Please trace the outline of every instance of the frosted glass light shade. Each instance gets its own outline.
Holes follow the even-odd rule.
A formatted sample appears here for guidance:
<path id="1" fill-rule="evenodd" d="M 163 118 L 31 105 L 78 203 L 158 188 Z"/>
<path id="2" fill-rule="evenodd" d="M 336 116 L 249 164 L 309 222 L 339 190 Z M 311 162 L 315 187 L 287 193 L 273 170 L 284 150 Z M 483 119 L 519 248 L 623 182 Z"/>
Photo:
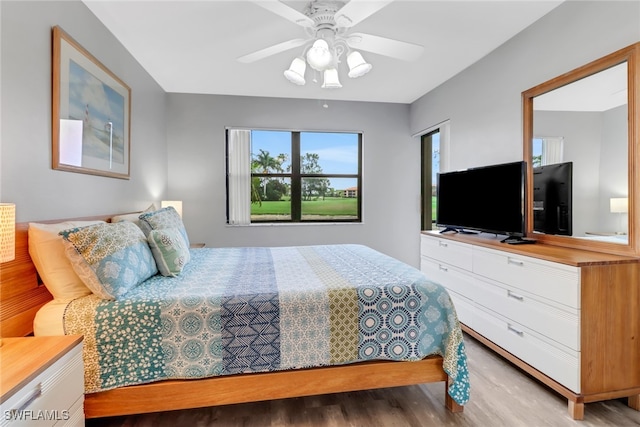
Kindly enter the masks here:
<path id="1" fill-rule="evenodd" d="M 323 83 L 321 87 L 324 88 L 341 88 L 342 86 L 339 80 L 338 72 L 336 68 L 331 68 L 324 71 L 324 79 Z"/>
<path id="2" fill-rule="evenodd" d="M 182 217 L 182 201 L 167 201 L 163 200 L 162 202 L 161 200 L 161 207 L 163 208 L 171 206 L 176 210 L 180 217 Z"/>
<path id="3" fill-rule="evenodd" d="M 628 211 L 628 198 L 611 198 L 610 201 L 610 212 L 613 213 L 627 213 Z"/>
<path id="4" fill-rule="evenodd" d="M 356 78 L 362 76 L 367 73 L 372 69 L 372 65 L 366 62 L 360 53 L 356 51 L 349 53 L 347 58 L 347 62 L 350 70 L 348 74 L 349 78 Z"/>
<path id="5" fill-rule="evenodd" d="M 0 203 L 0 262 L 2 263 L 14 260 L 15 258 L 15 204 L 9 203 Z"/>
<path id="6" fill-rule="evenodd" d="M 307 53 L 307 61 L 311 67 L 318 71 L 323 71 L 332 64 L 333 57 L 329 49 L 329 45 L 326 41 L 322 39 L 317 39 Z"/>
<path id="7" fill-rule="evenodd" d="M 284 71 L 284 76 L 291 82 L 298 85 L 303 85 L 306 83 L 304 77 L 306 69 L 306 63 L 302 57 L 296 57 L 292 62 L 288 70 Z"/>

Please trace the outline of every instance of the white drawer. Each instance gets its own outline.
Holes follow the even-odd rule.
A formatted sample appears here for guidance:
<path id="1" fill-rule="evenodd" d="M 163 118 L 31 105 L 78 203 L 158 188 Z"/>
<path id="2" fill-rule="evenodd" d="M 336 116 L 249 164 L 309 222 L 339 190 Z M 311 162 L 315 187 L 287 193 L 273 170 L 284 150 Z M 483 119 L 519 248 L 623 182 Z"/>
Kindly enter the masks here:
<path id="1" fill-rule="evenodd" d="M 472 246 L 468 244 L 453 241 L 425 235 L 421 235 L 421 254 L 441 262 L 453 265 L 465 270 L 471 271 L 472 265 Z"/>
<path id="2" fill-rule="evenodd" d="M 55 427 L 84 427 L 85 423 L 84 404 L 84 395 L 73 404 L 68 413 L 68 417 L 63 417 L 67 419 L 59 420 L 55 425 Z"/>
<path id="3" fill-rule="evenodd" d="M 561 350 L 546 339 L 518 323 L 512 322 L 493 312 L 478 307 L 474 314 L 474 325 L 473 329 L 517 357 L 576 393 L 580 393 L 579 368 L 579 352 L 568 352 Z"/>
<path id="4" fill-rule="evenodd" d="M 454 292 L 449 291 L 450 298 L 454 305 L 459 322 L 462 323 L 471 328 L 473 328 L 473 314 L 475 310 L 474 305 L 472 301 Z"/>
<path id="5" fill-rule="evenodd" d="M 476 299 L 474 290 L 476 286 L 472 275 L 468 272 L 449 265 L 423 256 L 421 259 L 421 271 L 425 273 L 429 279 L 444 286 L 447 290 L 455 292 L 472 300 Z"/>
<path id="6" fill-rule="evenodd" d="M 80 344 L 73 348 L 23 387 L 1 405 L 2 419 L 1 426 L 32 426 L 36 423 L 40 426 L 52 426 L 62 421 L 67 421 L 71 416 L 70 410 L 78 400 L 84 401 L 84 373 L 82 355 L 82 345 Z"/>
<path id="7" fill-rule="evenodd" d="M 579 268 L 520 255 L 478 247 L 473 247 L 473 272 L 488 278 L 551 300 L 575 309 L 580 309 Z"/>
<path id="8" fill-rule="evenodd" d="M 552 305 L 538 297 L 525 291 L 508 287 L 503 284 L 479 279 L 475 279 L 475 302 L 501 315 L 553 340 L 559 344 L 565 346 L 574 351 L 580 351 L 579 316 L 579 310 L 566 307 L 556 303 Z"/>

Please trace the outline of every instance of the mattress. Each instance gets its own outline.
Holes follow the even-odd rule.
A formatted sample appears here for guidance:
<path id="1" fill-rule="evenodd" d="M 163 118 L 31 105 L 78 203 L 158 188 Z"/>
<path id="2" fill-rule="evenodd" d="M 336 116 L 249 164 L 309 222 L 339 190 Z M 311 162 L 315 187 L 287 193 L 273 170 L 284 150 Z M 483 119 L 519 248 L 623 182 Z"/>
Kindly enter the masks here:
<path id="1" fill-rule="evenodd" d="M 310 246 L 261 248 L 211 248 L 191 249 L 191 260 L 178 277 L 153 276 L 114 302 L 91 295 L 43 308 L 38 324 L 47 316 L 57 317 L 58 321 L 46 320 L 53 325 L 62 325 L 65 334 L 84 334 L 85 391 L 89 393 L 167 379 L 192 379 L 241 373 L 263 372 L 346 364 L 370 360 L 416 361 L 431 355 L 443 355 L 445 370 L 451 378 L 448 392 L 459 405 L 468 401 L 469 385 L 464 342 L 454 307 L 445 289 L 411 266 L 362 245 Z"/>

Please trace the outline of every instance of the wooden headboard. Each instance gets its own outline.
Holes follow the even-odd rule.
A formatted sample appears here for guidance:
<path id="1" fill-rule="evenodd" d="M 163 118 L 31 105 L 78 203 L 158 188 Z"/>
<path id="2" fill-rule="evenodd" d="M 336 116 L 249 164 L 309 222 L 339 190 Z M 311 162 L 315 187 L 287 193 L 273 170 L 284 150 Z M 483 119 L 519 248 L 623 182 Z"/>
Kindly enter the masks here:
<path id="1" fill-rule="evenodd" d="M 33 321 L 37 310 L 53 298 L 40 279 L 28 251 L 28 223 L 16 223 L 16 237 L 15 260 L 0 264 L 0 337 L 10 337 L 25 336 L 33 333 Z M 109 221 L 113 215 L 38 221 L 32 222 L 49 223 L 76 220 L 100 220 Z"/>

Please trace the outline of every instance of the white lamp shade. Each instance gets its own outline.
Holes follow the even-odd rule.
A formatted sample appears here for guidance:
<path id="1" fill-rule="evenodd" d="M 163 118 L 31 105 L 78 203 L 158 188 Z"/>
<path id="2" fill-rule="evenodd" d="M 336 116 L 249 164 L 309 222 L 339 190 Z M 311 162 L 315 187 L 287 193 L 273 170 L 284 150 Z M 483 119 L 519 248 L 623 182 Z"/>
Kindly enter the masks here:
<path id="1" fill-rule="evenodd" d="M 610 212 L 613 213 L 627 213 L 628 211 L 628 198 L 611 198 L 610 201 Z"/>
<path id="2" fill-rule="evenodd" d="M 161 200 L 161 207 L 163 208 L 171 206 L 172 207 L 177 211 L 181 218 L 182 216 L 182 201 L 167 201 L 163 200 L 162 202 Z"/>
<path id="3" fill-rule="evenodd" d="M 288 70 L 284 71 L 284 76 L 291 82 L 298 85 L 303 85 L 306 83 L 304 77 L 306 69 L 306 63 L 302 57 L 296 57 L 292 62 Z"/>
<path id="4" fill-rule="evenodd" d="M 307 61 L 311 67 L 318 71 L 323 71 L 332 64 L 333 57 L 329 49 L 328 43 L 322 39 L 317 39 L 307 53 Z"/>
<path id="5" fill-rule="evenodd" d="M 15 204 L 9 203 L 0 203 L 0 262 L 2 263 L 14 260 L 15 258 Z"/>
<path id="6" fill-rule="evenodd" d="M 323 83 L 321 87 L 324 88 L 341 88 L 342 86 L 339 80 L 338 72 L 336 68 L 331 68 L 324 71 L 324 79 Z"/>
<path id="7" fill-rule="evenodd" d="M 347 62 L 350 70 L 348 74 L 349 78 L 356 78 L 362 76 L 367 73 L 372 69 L 372 65 L 366 62 L 360 53 L 356 51 L 349 53 L 347 58 Z"/>

